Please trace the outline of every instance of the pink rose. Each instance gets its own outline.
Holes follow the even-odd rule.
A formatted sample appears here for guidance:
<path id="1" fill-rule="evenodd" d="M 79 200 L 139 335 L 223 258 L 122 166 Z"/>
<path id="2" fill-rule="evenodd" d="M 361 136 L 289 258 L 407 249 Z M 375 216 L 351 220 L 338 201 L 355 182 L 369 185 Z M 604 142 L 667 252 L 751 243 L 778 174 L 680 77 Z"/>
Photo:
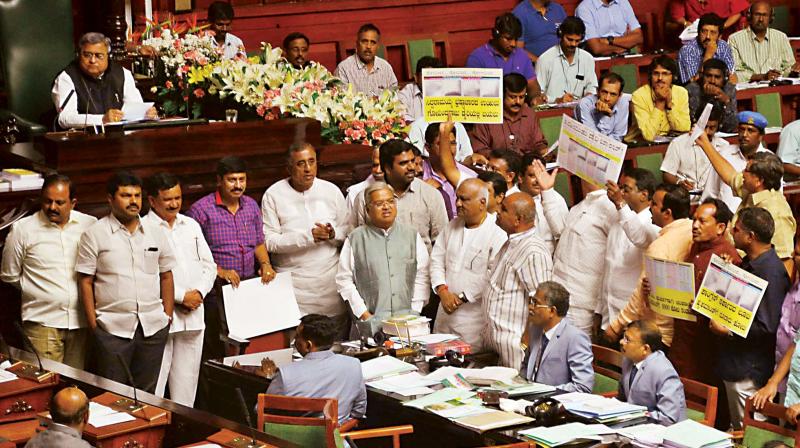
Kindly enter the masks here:
<path id="1" fill-rule="evenodd" d="M 205 93 L 205 91 L 201 88 L 196 88 L 193 92 L 193 93 L 197 98 L 201 98 L 204 97 Z"/>
<path id="2" fill-rule="evenodd" d="M 373 130 L 371 134 L 372 138 L 374 139 L 378 139 L 381 137 L 382 133 L 378 130 Z"/>
<path id="3" fill-rule="evenodd" d="M 165 82 L 165 86 L 167 89 L 171 89 L 173 88 L 173 84 L 172 81 L 168 80 Z"/>

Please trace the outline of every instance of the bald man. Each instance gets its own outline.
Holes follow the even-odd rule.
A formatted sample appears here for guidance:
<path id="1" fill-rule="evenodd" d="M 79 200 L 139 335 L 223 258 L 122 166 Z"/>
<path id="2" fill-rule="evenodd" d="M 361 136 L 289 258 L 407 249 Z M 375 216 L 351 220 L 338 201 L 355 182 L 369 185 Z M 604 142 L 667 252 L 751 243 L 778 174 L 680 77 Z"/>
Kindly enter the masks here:
<path id="1" fill-rule="evenodd" d="M 432 289 L 441 299 L 433 332 L 455 334 L 471 345 L 473 352 L 482 351 L 484 320 L 481 305 L 484 287 L 488 279 L 488 268 L 507 238 L 505 233 L 487 213 L 489 197 L 489 186 L 483 181 L 476 178 L 464 180 L 457 189 L 455 204 L 457 218 L 449 222 L 442 233 L 438 237 L 432 249 L 430 267 Z"/>
<path id="2" fill-rule="evenodd" d="M 502 246 L 490 271 L 488 284 L 484 290 L 483 308 L 488 325 L 484 336 L 488 346 L 499 354 L 499 365 L 520 369 L 524 354 L 521 344 L 523 332 L 527 321 L 527 308 L 529 300 L 535 293 L 540 283 L 551 279 L 553 265 L 550 253 L 545 243 L 535 232 L 535 224 L 536 212 L 534 199 L 527 193 L 521 192 L 510 195 L 504 199 L 495 222 L 508 236 L 507 242 Z"/>
<path id="3" fill-rule="evenodd" d="M 52 421 L 46 430 L 33 436 L 24 447 L 28 448 L 91 448 L 92 446 L 81 438 L 83 430 L 89 419 L 89 401 L 86 395 L 76 387 L 68 387 L 55 394 L 50 401 L 49 407 Z"/>

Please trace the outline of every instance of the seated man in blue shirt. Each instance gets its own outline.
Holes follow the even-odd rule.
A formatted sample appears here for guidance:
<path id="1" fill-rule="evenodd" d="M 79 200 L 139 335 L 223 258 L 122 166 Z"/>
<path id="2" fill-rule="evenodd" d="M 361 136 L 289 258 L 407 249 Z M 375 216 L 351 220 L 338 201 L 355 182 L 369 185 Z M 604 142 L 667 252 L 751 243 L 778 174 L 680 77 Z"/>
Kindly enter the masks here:
<path id="1" fill-rule="evenodd" d="M 559 3 L 549 0 L 523 0 L 511 11 L 520 21 L 522 25 L 522 39 L 518 43 L 518 47 L 524 48 L 532 62 L 536 62 L 542 53 L 558 43 L 557 30 L 559 25 L 567 16 L 566 11 Z"/>
<path id="2" fill-rule="evenodd" d="M 583 124 L 616 140 L 621 141 L 627 133 L 630 104 L 631 96 L 623 93 L 625 82 L 621 76 L 608 70 L 600 77 L 598 93 L 583 97 L 575 109 L 575 118 Z"/>
<path id="3" fill-rule="evenodd" d="M 586 40 L 589 51 L 596 56 L 607 56 L 624 54 L 633 48 L 643 43 L 643 36 L 641 27 L 628 0 L 583 0 L 576 9 L 576 16 L 583 20 L 586 26 Z"/>
<path id="4" fill-rule="evenodd" d="M 679 50 L 678 60 L 681 82 L 684 84 L 698 80 L 703 63 L 713 58 L 723 61 L 727 68 L 728 73 L 733 73 L 731 83 L 736 84 L 735 65 L 732 49 L 721 37 L 721 33 L 724 20 L 714 13 L 709 13 L 700 17 L 698 25 L 698 34 L 695 40 L 690 41 Z"/>
<path id="5" fill-rule="evenodd" d="M 528 344 L 520 371 L 522 376 L 528 380 L 553 386 L 568 392 L 580 392 L 591 393 L 594 383 L 593 357 L 590 340 L 587 334 L 574 326 L 565 317 L 569 308 L 569 293 L 560 283 L 548 281 L 540 283 L 535 294 L 529 298 L 528 309 Z"/>
<path id="6" fill-rule="evenodd" d="M 623 364 L 623 375 L 619 383 L 619 400 L 647 407 L 650 418 L 663 425 L 671 425 L 687 418 L 685 398 L 683 385 L 675 369 L 661 349 L 662 337 L 658 327 L 653 321 L 642 320 L 629 323 L 621 342 L 621 351 L 625 358 Z"/>
<path id="7" fill-rule="evenodd" d="M 466 66 L 470 68 L 503 68 L 503 75 L 517 73 L 523 76 L 527 81 L 527 90 L 528 98 L 532 100 L 540 95 L 533 64 L 524 49 L 518 48 L 517 44 L 522 34 L 522 26 L 520 20 L 510 12 L 497 17 L 492 32 L 492 39 L 471 52 L 467 60 Z"/>
<path id="8" fill-rule="evenodd" d="M 269 377 L 274 376 L 267 390 L 266 394 L 314 398 L 336 398 L 338 402 L 338 415 L 340 424 L 349 419 L 365 417 L 367 398 L 360 362 L 356 358 L 332 353 L 331 349 L 337 329 L 334 321 L 329 317 L 317 314 L 309 314 L 301 318 L 301 322 L 297 329 L 294 345 L 297 350 L 305 359 L 282 366 L 279 370 L 271 360 L 264 358 L 259 374 Z"/>

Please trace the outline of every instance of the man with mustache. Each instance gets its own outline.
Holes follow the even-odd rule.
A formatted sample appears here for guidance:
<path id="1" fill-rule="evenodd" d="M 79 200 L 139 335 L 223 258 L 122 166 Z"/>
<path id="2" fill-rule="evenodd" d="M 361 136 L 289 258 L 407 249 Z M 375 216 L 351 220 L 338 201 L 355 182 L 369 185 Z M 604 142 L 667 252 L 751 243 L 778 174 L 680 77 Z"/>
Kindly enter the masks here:
<path id="1" fill-rule="evenodd" d="M 729 77 L 730 72 L 726 63 L 719 59 L 713 58 L 703 62 L 699 79 L 686 85 L 686 89 L 689 95 L 689 108 L 691 116 L 698 117 L 702 112 L 707 102 L 722 105 L 722 115 L 719 127 L 720 132 L 736 132 L 738 122 L 737 115 L 736 87 Z"/>
<path id="2" fill-rule="evenodd" d="M 598 93 L 583 97 L 575 108 L 575 118 L 583 124 L 595 130 L 616 140 L 621 141 L 628 132 L 628 120 L 630 109 L 630 95 L 623 93 L 625 82 L 621 76 L 608 70 L 600 76 Z"/>
<path id="3" fill-rule="evenodd" d="M 175 253 L 177 263 L 173 271 L 175 312 L 163 356 L 161 369 L 156 387 L 156 395 L 163 397 L 168 383 L 170 399 L 185 406 L 193 406 L 195 399 L 200 369 L 204 329 L 203 299 L 213 288 L 216 277 L 216 268 L 212 254 L 197 222 L 181 213 L 182 195 L 181 185 L 176 177 L 167 173 L 158 173 L 145 180 L 146 189 L 151 210 L 142 220 L 162 230 Z"/>
<path id="4" fill-rule="evenodd" d="M 61 175 L 51 175 L 45 178 L 40 194 L 40 211 L 20 220 L 13 225 L 4 245 L 0 279 L 21 290 L 23 330 L 41 356 L 81 369 L 84 365 L 87 336 L 86 323 L 78 293 L 76 273 L 74 267 L 80 238 L 84 231 L 97 220 L 93 217 L 73 210 L 77 201 L 72 183 L 68 177 Z"/>
<path id="5" fill-rule="evenodd" d="M 267 283 L 275 278 L 266 246 L 262 229 L 263 222 L 259 205 L 255 200 L 244 194 L 247 186 L 247 166 L 243 160 L 235 156 L 221 158 L 217 165 L 217 191 L 201 198 L 193 203 L 186 215 L 199 222 L 217 265 L 217 277 L 219 282 L 238 287 L 241 280 L 249 279 L 258 275 L 263 283 Z M 216 358 L 224 356 L 224 347 L 220 339 L 221 323 L 218 300 L 222 300 L 213 291 L 206 296 L 204 310 L 206 327 L 202 359 Z"/>
<path id="6" fill-rule="evenodd" d="M 528 96 L 525 79 L 521 74 L 511 73 L 503 77 L 503 124 L 478 124 L 474 126 L 471 137 L 473 155 L 464 163 L 484 165 L 488 162 L 487 158 L 492 150 L 497 149 L 509 150 L 521 155 L 531 152 L 543 156 L 548 146 L 534 112 L 526 103 Z"/>
<path id="7" fill-rule="evenodd" d="M 224 59 L 233 59 L 237 57 L 246 57 L 246 53 L 243 42 L 240 38 L 229 32 L 234 18 L 234 12 L 233 8 L 229 2 L 221 1 L 215 1 L 208 7 L 207 18 L 210 25 L 210 29 L 214 32 L 213 41 Z"/>
<path id="8" fill-rule="evenodd" d="M 363 207 L 368 219 L 365 223 L 354 230 L 345 241 L 340 254 L 338 270 L 335 279 L 339 293 L 349 304 L 361 335 L 371 335 L 382 328 L 382 321 L 391 317 L 412 314 L 419 314 L 428 300 L 430 284 L 428 271 L 429 255 L 421 237 L 412 227 L 396 221 L 398 215 L 396 194 L 391 186 L 382 182 L 375 182 L 363 192 Z"/>
<path id="9" fill-rule="evenodd" d="M 350 320 L 346 308 L 336 289 L 335 279 L 338 263 L 339 248 L 350 230 L 345 199 L 337 186 L 330 182 L 317 178 L 318 158 L 316 149 L 306 142 L 290 145 L 286 156 L 288 177 L 275 183 L 266 190 L 262 199 L 263 228 L 268 251 L 272 254 L 274 265 L 279 272 L 291 272 L 296 299 L 302 314 L 320 314 L 330 317 L 337 329 L 336 336 L 340 340 L 349 336 Z"/>
<path id="10" fill-rule="evenodd" d="M 342 80 L 345 85 L 351 84 L 354 90 L 372 96 L 380 96 L 385 89 L 397 88 L 397 80 L 392 67 L 388 62 L 377 55 L 380 45 L 381 31 L 373 24 L 369 23 L 361 26 L 357 32 L 356 47 L 355 53 L 344 60 L 337 66 L 334 75 Z"/>
<path id="11" fill-rule="evenodd" d="M 409 143 L 399 139 L 393 139 L 383 143 L 380 147 L 379 155 L 380 167 L 384 174 L 384 181 L 392 187 L 396 201 L 397 217 L 398 222 L 414 229 L 421 237 L 429 251 L 433 242 L 448 222 L 447 212 L 441 195 L 438 190 L 417 177 L 417 166 L 414 152 L 416 148 Z M 355 228 L 366 223 L 368 217 L 365 193 L 361 192 L 355 200 L 351 215 L 351 227 Z"/>
<path id="12" fill-rule="evenodd" d="M 150 223 L 141 221 L 139 217 L 142 198 L 142 181 L 130 172 L 121 171 L 113 175 L 106 184 L 111 213 L 90 226 L 81 237 L 75 269 L 79 276 L 78 282 L 88 326 L 93 334 L 97 360 L 97 373 L 103 377 L 153 393 L 156 385 L 174 308 L 174 285 L 172 271 L 176 265 L 175 254 L 164 233 Z M 131 370 L 133 385 L 126 374 L 128 366 Z"/>
<path id="13" fill-rule="evenodd" d="M 685 84 L 698 79 L 701 74 L 700 70 L 703 63 L 713 58 L 723 61 L 727 67 L 728 73 L 733 73 L 735 66 L 732 51 L 728 43 L 721 39 L 721 35 L 723 20 L 713 12 L 702 16 L 699 21 L 697 38 L 684 45 L 679 51 L 678 60 L 681 82 Z M 736 83 L 735 73 L 731 82 Z"/>
<path id="14" fill-rule="evenodd" d="M 537 80 L 542 92 L 540 98 L 534 98 L 534 104 L 553 103 L 566 103 L 576 101 L 589 94 L 595 93 L 597 89 L 597 79 L 594 60 L 591 54 L 579 47 L 585 35 L 586 28 L 582 20 L 571 15 L 565 19 L 559 27 L 559 43 L 546 51 L 540 56 L 536 64 Z"/>
<path id="15" fill-rule="evenodd" d="M 630 142 L 641 140 L 652 143 L 657 137 L 669 134 L 683 133 L 689 131 L 691 126 L 689 114 L 687 89 L 674 84 L 678 76 L 678 68 L 676 62 L 666 55 L 661 55 L 654 58 L 649 67 L 649 83 L 638 88 L 632 95 L 634 119 L 624 140 Z"/>
<path id="16" fill-rule="evenodd" d="M 800 63 L 796 63 L 794 52 L 785 33 L 768 26 L 772 23 L 774 13 L 770 4 L 765 1 L 759 1 L 751 4 L 747 14 L 749 27 L 732 34 L 729 39 L 736 63 L 735 72 L 739 80 L 744 82 L 771 81 L 780 76 L 787 76 L 791 73 L 800 72 Z"/>
<path id="17" fill-rule="evenodd" d="M 286 36 L 283 42 L 283 47 L 284 56 L 291 65 L 297 69 L 302 69 L 310 65 L 311 61 L 307 59 L 308 57 L 310 42 L 308 38 L 305 34 L 298 32 L 293 32 Z"/>

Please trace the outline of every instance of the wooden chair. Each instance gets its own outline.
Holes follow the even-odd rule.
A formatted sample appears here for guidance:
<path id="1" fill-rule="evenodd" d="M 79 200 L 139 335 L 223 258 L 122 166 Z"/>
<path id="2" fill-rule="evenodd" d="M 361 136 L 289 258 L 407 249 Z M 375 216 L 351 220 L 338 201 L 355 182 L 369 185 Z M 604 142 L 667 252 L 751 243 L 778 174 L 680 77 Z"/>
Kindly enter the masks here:
<path id="1" fill-rule="evenodd" d="M 718 388 L 693 380 L 681 377 L 681 381 L 683 384 L 687 408 L 687 413 L 689 418 L 710 427 L 714 427 L 716 414 L 718 395 Z"/>
<path id="2" fill-rule="evenodd" d="M 606 397 L 615 397 L 618 393 L 619 382 L 622 376 L 623 355 L 618 351 L 605 347 L 593 344 L 592 346 L 593 356 L 593 366 L 595 373 L 595 383 L 592 393 L 602 395 Z"/>
<path id="3" fill-rule="evenodd" d="M 266 433 L 303 446 L 308 446 L 332 448 L 341 448 L 345 437 L 355 440 L 380 437 L 392 437 L 393 448 L 400 448 L 400 435 L 413 433 L 413 427 L 409 425 L 345 432 L 340 432 L 340 429 L 353 427 L 349 422 L 339 428 L 338 423 L 338 406 L 337 399 L 293 397 L 263 394 L 259 394 L 257 410 L 257 429 Z"/>
<path id="4" fill-rule="evenodd" d="M 784 125 L 782 115 L 782 109 L 781 96 L 777 91 L 772 93 L 758 94 L 754 97 L 755 106 L 755 110 L 764 115 L 768 122 L 768 126 L 773 127 L 781 127 Z"/>
<path id="5" fill-rule="evenodd" d="M 743 424 L 743 438 L 742 442 L 743 446 L 752 447 L 761 446 L 768 441 L 773 440 L 780 440 L 790 446 L 800 446 L 800 437 L 798 437 L 798 431 L 767 421 L 761 421 L 755 420 L 754 415 L 756 411 L 753 406 L 752 398 L 748 398 L 746 402 Z M 766 403 L 763 409 L 758 412 L 776 421 L 784 419 L 787 408 L 781 405 L 773 403 Z"/>

